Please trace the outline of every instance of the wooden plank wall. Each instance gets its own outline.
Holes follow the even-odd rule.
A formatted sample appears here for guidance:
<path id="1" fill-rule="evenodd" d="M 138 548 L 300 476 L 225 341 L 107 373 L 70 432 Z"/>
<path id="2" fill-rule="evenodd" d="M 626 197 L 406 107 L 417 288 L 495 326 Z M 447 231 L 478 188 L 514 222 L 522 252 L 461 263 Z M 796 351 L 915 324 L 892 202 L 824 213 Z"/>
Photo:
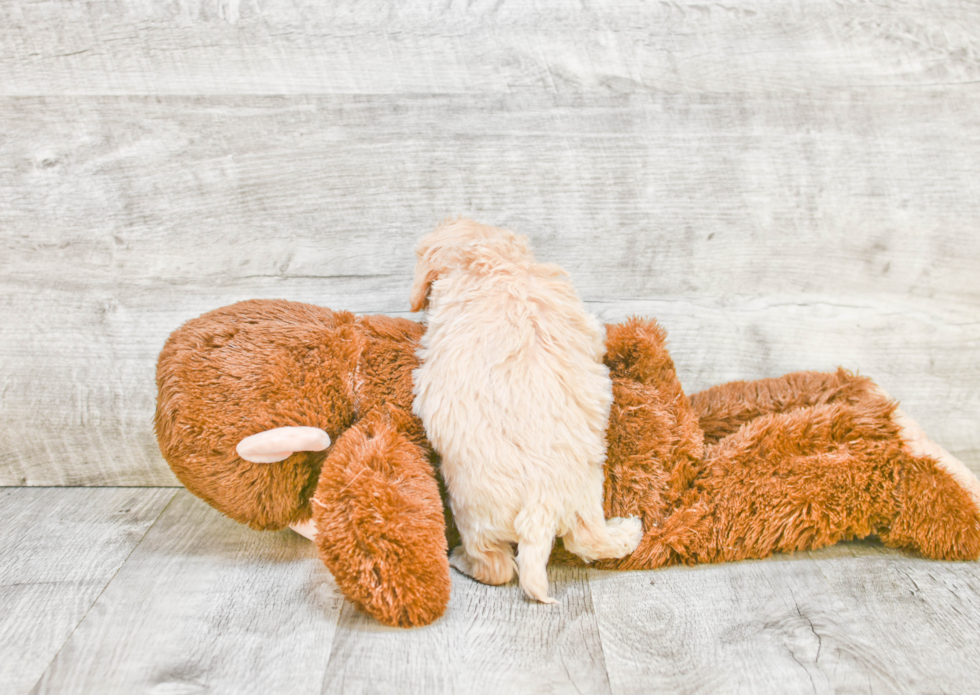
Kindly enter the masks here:
<path id="1" fill-rule="evenodd" d="M 540 257 L 567 267 L 589 306 L 610 322 L 635 314 L 657 316 L 668 329 L 682 380 L 691 392 L 721 381 L 842 365 L 874 376 L 941 443 L 980 472 L 980 4 L 960 0 L 664 2 L 470 2 L 277 2 L 224 0 L 0 3 L 0 485 L 176 485 L 160 456 L 151 431 L 156 356 L 170 330 L 206 310 L 249 297 L 280 297 L 358 311 L 406 314 L 415 239 L 448 214 L 462 213 L 530 235 Z"/>

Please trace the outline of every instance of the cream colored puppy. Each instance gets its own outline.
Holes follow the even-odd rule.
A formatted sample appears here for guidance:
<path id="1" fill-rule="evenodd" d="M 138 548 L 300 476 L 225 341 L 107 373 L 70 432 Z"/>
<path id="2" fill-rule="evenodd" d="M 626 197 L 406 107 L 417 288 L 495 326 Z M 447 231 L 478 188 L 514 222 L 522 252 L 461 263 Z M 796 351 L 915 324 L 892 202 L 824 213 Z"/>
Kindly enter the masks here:
<path id="1" fill-rule="evenodd" d="M 635 549 L 643 533 L 639 518 L 604 520 L 602 502 L 605 435 L 612 399 L 612 384 L 603 361 L 604 329 L 595 317 L 587 312 L 561 267 L 535 262 L 525 237 L 464 219 L 446 221 L 420 240 L 411 302 L 413 312 L 427 307 L 427 329 L 421 341 L 421 365 L 414 373 L 414 409 L 438 455 L 462 543 L 450 558 L 455 568 L 486 584 L 509 582 L 517 568 L 525 594 L 550 604 L 546 567 L 555 535 L 562 537 L 566 548 L 587 561 L 623 557 Z"/>

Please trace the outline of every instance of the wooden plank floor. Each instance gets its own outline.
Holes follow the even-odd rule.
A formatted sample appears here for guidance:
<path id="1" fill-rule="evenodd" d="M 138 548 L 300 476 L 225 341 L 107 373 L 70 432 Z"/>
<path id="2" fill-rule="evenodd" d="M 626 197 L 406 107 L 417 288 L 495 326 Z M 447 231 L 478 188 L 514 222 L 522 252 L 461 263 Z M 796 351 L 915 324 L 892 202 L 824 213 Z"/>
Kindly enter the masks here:
<path id="1" fill-rule="evenodd" d="M 530 603 L 517 586 L 484 587 L 454 572 L 452 598 L 446 615 L 428 628 L 405 630 L 382 627 L 337 596 L 334 583 L 308 542 L 289 531 L 257 533 L 228 520 L 183 490 L 170 488 L 58 489 L 0 488 L 5 523 L 0 529 L 0 692 L 7 693 L 522 693 L 975 693 L 980 682 L 980 576 L 975 563 L 926 562 L 866 541 L 758 562 L 637 572 L 610 572 L 551 567 L 555 607 Z"/>
<path id="2" fill-rule="evenodd" d="M 0 692 L 28 692 L 80 623 L 89 615 L 93 605 L 176 493 L 175 489 L 0 488 L 0 508 L 3 518 L 0 528 Z"/>
<path id="3" fill-rule="evenodd" d="M 170 490 L 174 498 L 93 606 L 90 617 L 80 624 L 45 671 L 33 692 L 54 693 L 228 692 L 283 693 L 319 692 L 340 608 L 330 577 L 316 558 L 312 544 L 291 531 L 261 534 L 228 520 L 183 490 Z"/>

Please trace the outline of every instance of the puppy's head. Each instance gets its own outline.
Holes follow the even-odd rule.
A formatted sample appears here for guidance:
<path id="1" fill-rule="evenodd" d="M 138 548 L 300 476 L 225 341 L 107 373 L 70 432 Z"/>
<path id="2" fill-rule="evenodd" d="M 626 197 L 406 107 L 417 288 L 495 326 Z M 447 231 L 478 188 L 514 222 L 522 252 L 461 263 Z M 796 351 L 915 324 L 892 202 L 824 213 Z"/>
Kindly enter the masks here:
<path id="1" fill-rule="evenodd" d="M 510 231 L 480 224 L 472 220 L 459 218 L 445 220 L 433 231 L 421 238 L 416 249 L 417 261 L 411 295 L 411 311 L 416 312 L 427 307 L 431 285 L 442 275 L 453 269 L 467 269 L 481 261 L 494 265 L 505 262 L 515 263 L 534 262 L 527 238 Z"/>

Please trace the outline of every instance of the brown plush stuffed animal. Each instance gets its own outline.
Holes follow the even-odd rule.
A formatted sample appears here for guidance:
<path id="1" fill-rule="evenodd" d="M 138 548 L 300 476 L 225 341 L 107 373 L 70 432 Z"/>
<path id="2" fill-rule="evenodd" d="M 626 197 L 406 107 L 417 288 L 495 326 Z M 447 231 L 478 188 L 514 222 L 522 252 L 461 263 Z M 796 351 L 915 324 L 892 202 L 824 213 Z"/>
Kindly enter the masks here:
<path id="1" fill-rule="evenodd" d="M 419 420 L 412 413 L 412 372 L 423 327 L 412 321 L 381 316 L 360 316 L 287 301 L 247 301 L 214 311 L 185 324 L 171 335 L 158 359 L 156 431 L 162 453 L 186 488 L 225 514 L 256 529 L 308 528 L 312 516 L 319 553 L 347 598 L 386 625 L 419 626 L 441 616 L 451 595 L 447 549 L 456 536 L 440 492 L 436 462 Z M 980 482 L 963 464 L 935 444 L 871 381 L 839 369 L 836 373 L 801 372 L 774 379 L 726 384 L 686 397 L 665 347 L 665 333 L 655 321 L 633 319 L 607 327 L 607 362 L 613 379 L 615 400 L 609 424 L 604 499 L 606 517 L 641 516 L 645 535 L 636 551 L 624 559 L 597 563 L 602 568 L 647 569 L 678 563 L 721 562 L 822 547 L 838 541 L 875 535 L 884 543 L 936 559 L 965 560 L 980 557 Z M 558 547 L 552 560 L 576 561 Z"/>

